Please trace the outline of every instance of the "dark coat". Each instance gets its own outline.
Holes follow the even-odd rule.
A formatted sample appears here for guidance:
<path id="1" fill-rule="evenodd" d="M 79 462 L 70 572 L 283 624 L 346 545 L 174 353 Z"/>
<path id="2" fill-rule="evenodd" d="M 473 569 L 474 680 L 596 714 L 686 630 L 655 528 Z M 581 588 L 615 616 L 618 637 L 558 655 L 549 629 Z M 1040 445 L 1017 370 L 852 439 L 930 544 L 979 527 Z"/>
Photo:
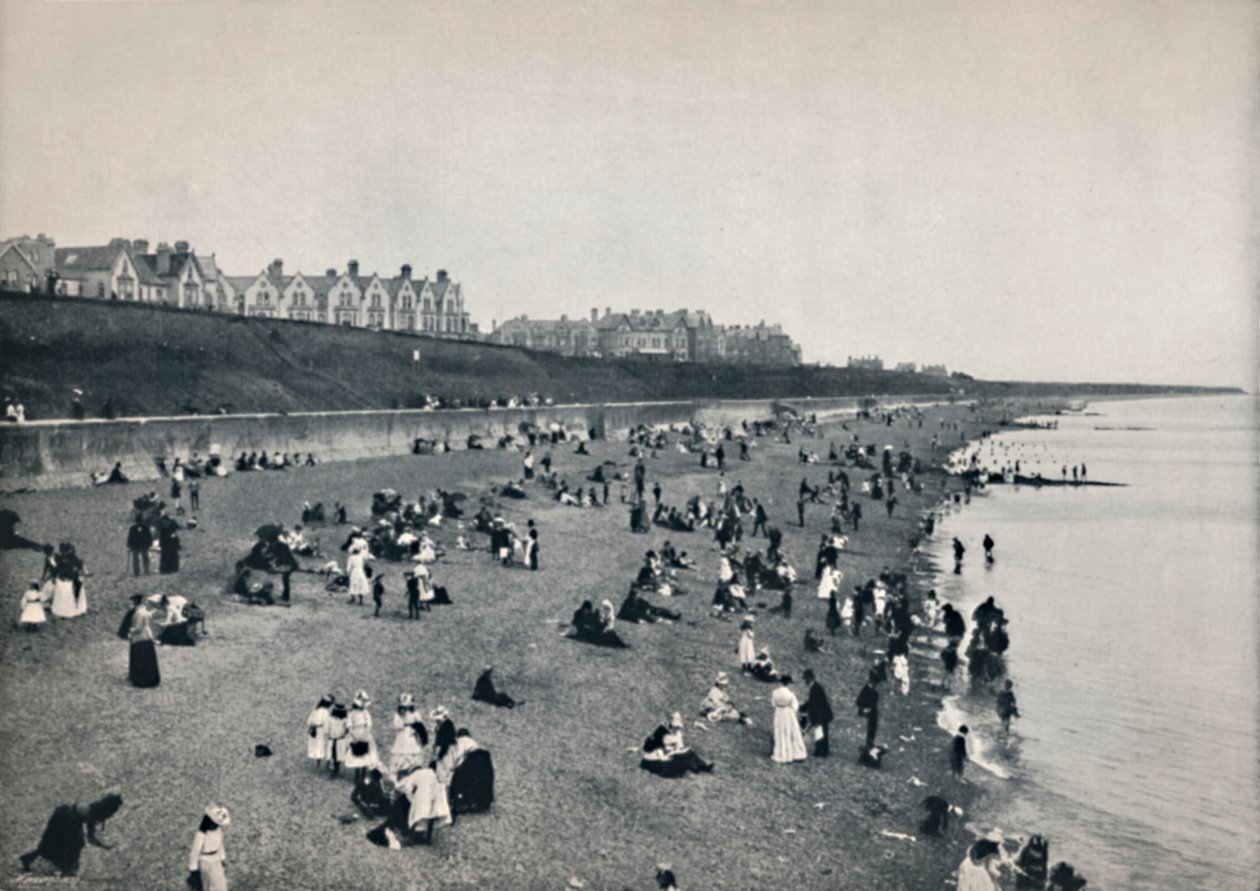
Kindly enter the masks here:
<path id="1" fill-rule="evenodd" d="M 828 724 L 835 718 L 826 693 L 821 684 L 814 682 L 809 689 L 807 700 L 802 709 L 812 726 L 819 726 Z"/>

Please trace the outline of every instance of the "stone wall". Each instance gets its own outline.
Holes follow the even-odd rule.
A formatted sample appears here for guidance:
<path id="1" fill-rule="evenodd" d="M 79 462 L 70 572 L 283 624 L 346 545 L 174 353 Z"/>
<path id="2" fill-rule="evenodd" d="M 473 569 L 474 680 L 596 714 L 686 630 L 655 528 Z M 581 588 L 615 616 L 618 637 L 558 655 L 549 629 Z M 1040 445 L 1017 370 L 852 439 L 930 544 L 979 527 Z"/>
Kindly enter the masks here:
<path id="1" fill-rule="evenodd" d="M 694 419 L 709 425 L 736 424 L 743 420 L 769 419 L 782 407 L 826 417 L 854 412 L 862 399 L 842 398 L 729 401 L 696 401 L 550 406 L 532 408 L 339 412 L 70 421 L 41 421 L 22 425 L 0 424 L 0 491 L 88 486 L 92 471 L 107 471 L 118 461 L 132 480 L 154 479 L 159 475 L 155 459 L 220 454 L 228 461 L 243 452 L 312 453 L 321 463 L 410 453 L 415 438 L 447 442 L 453 449 L 464 449 L 471 434 L 496 440 L 505 435 L 521 432 L 523 423 L 545 428 L 558 423 L 570 437 L 618 438 L 635 426 L 680 423 Z M 886 404 L 925 404 L 941 401 L 939 396 L 924 397 L 889 397 Z"/>

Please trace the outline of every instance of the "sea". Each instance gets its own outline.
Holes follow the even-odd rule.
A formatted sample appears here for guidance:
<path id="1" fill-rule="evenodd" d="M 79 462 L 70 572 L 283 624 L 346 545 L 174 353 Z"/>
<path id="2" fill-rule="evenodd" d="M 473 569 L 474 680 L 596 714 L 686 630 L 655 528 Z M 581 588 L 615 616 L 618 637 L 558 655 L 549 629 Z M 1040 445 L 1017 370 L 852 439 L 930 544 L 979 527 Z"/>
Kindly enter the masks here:
<path id="1" fill-rule="evenodd" d="M 962 505 L 948 507 L 928 547 L 937 593 L 963 610 L 970 634 L 972 609 L 990 595 L 1005 612 L 1011 644 L 1005 661 L 1021 714 L 1003 734 L 990 688 L 971 685 L 961 665 L 937 720 L 941 730 L 952 734 L 964 722 L 971 728 L 973 761 L 968 777 L 986 788 L 978 812 L 966 815 L 974 830 L 1047 837 L 1051 864 L 1067 860 L 1093 889 L 1257 889 L 1260 885 L 1259 623 L 1260 559 L 1258 536 L 1260 414 L 1256 397 L 1239 395 L 1098 402 L 1062 415 L 1024 420 L 1057 424 L 1057 429 L 1001 429 L 977 446 L 980 460 L 994 471 L 1020 460 L 1020 472 L 1058 479 L 1083 464 L 1089 481 L 1122 483 L 1116 487 L 991 485 Z M 968 549 L 956 575 L 951 541 L 957 536 Z M 995 541 L 993 564 L 986 567 L 981 541 L 987 532 Z"/>

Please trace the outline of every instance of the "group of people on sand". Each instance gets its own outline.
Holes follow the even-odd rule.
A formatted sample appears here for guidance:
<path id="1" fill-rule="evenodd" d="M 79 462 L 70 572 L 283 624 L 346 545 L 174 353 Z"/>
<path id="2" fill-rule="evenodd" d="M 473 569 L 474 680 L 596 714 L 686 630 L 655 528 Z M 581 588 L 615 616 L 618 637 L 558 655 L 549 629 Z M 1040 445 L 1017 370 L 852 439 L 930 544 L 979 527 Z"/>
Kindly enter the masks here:
<path id="1" fill-rule="evenodd" d="M 331 777 L 339 777 L 343 767 L 352 772 L 354 787 L 350 800 L 365 818 L 384 820 L 366 835 L 375 844 L 393 849 L 432 842 L 434 829 L 451 824 L 458 814 L 489 811 L 494 799 L 494 769 L 490 753 L 474 740 L 467 729 L 457 728 L 443 705 L 423 716 L 410 693 L 400 694 L 390 723 L 395 734 L 387 758 L 381 755 L 376 741 L 368 692 L 358 691 L 348 706 L 334 694 L 323 695 L 307 718 L 307 758 Z M 474 689 L 474 700 L 478 692 L 495 694 L 488 667 Z M 501 694 L 495 705 L 515 705 L 511 698 Z"/>
<path id="2" fill-rule="evenodd" d="M 31 581 L 21 596 L 18 627 L 27 632 L 37 631 L 47 623 L 49 614 L 58 619 L 71 619 L 86 615 L 88 608 L 87 595 L 83 580 L 89 575 L 72 542 L 62 542 L 55 551 L 52 545 L 43 545 L 44 562 L 40 579 Z"/>

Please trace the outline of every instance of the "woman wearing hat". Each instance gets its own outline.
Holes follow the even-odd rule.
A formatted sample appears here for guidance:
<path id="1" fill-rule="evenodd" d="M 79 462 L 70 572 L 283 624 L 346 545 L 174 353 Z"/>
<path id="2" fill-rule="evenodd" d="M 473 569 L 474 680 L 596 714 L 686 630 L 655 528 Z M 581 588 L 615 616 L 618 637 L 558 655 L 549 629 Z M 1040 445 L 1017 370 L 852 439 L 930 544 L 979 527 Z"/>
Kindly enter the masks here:
<path id="1" fill-rule="evenodd" d="M 995 873 L 1000 857 L 1000 847 L 998 843 L 989 839 L 980 839 L 972 844 L 964 861 L 960 864 L 957 877 L 957 891 L 1000 891 L 1000 886 L 997 881 Z"/>
<path id="2" fill-rule="evenodd" d="M 735 707 L 727 690 L 729 679 L 726 672 L 718 672 L 713 685 L 701 706 L 701 714 L 711 722 L 736 721 L 751 724 L 751 720 Z"/>
<path id="3" fill-rule="evenodd" d="M 227 891 L 228 887 L 224 870 L 226 854 L 222 829 L 231 824 L 227 808 L 219 806 L 211 806 L 206 809 L 193 841 L 189 857 L 189 871 L 188 884 L 203 891 Z"/>
<path id="4" fill-rule="evenodd" d="M 55 561 L 51 610 L 54 616 L 61 618 L 72 618 L 85 614 L 87 610 L 86 595 L 82 585 L 83 563 L 78 557 L 73 545 L 67 542 L 61 542 Z"/>
<path id="5" fill-rule="evenodd" d="M 146 688 L 159 686 L 160 676 L 156 653 L 156 646 L 151 624 L 155 606 L 161 603 L 162 594 L 151 596 L 138 604 L 133 613 L 128 637 L 130 642 L 129 661 L 129 679 L 133 686 Z"/>
<path id="6" fill-rule="evenodd" d="M 308 717 L 307 725 L 308 731 L 308 759 L 313 760 L 317 767 L 322 766 L 323 762 L 331 760 L 330 749 L 330 741 L 328 736 L 330 713 L 331 708 L 335 702 L 335 696 L 331 694 L 324 694 Z"/>
<path id="7" fill-rule="evenodd" d="M 394 773 L 424 763 L 424 751 L 428 743 L 428 733 L 415 707 L 413 695 L 406 693 L 399 695 L 397 711 L 391 720 L 396 734 L 391 750 L 390 768 Z"/>
<path id="8" fill-rule="evenodd" d="M 376 744 L 373 736 L 371 715 L 367 710 L 371 702 L 366 691 L 359 691 L 356 695 L 346 719 L 346 724 L 349 747 L 345 760 L 345 766 L 354 770 L 354 779 L 357 784 L 367 769 L 376 765 L 378 761 Z"/>
<path id="9" fill-rule="evenodd" d="M 643 744 L 640 767 L 659 776 L 670 778 L 682 777 L 689 772 L 712 772 L 714 764 L 705 761 L 686 745 L 683 735 L 683 721 L 680 713 L 674 712 L 667 724 L 659 725 Z"/>

